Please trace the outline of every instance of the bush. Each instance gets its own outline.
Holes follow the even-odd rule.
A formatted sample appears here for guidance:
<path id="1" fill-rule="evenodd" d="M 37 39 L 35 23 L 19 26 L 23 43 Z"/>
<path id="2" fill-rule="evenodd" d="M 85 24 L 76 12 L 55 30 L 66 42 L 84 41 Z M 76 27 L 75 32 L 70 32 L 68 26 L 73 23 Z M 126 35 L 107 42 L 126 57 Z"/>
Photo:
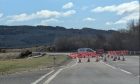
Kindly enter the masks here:
<path id="1" fill-rule="evenodd" d="M 54 52 L 55 51 L 55 47 L 53 46 L 48 46 L 47 49 L 48 52 Z"/>
<path id="2" fill-rule="evenodd" d="M 22 52 L 21 53 L 19 57 L 19 58 L 23 58 L 27 57 L 32 54 L 32 52 L 28 50 Z"/>
<path id="3" fill-rule="evenodd" d="M 2 49 L 0 49 L 1 54 L 2 53 L 6 53 L 6 50 Z"/>

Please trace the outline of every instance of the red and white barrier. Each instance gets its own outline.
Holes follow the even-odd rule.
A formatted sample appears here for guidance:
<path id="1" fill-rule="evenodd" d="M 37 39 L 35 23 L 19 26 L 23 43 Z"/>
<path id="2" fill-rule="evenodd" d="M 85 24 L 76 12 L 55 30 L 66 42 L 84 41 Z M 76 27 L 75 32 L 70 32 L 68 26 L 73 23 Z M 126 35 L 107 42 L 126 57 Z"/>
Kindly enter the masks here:
<path id="1" fill-rule="evenodd" d="M 127 50 L 121 50 L 117 51 L 108 51 L 107 54 L 106 54 L 102 57 L 104 58 L 103 61 L 106 62 L 108 62 L 106 61 L 110 58 L 112 58 L 112 61 L 115 61 L 120 60 L 125 61 L 126 59 L 125 60 L 124 56 L 129 54 L 129 51 Z M 99 54 L 95 52 L 72 52 L 74 53 L 70 53 L 69 56 L 70 57 L 73 59 L 78 58 L 79 59 L 79 63 L 80 63 L 82 59 L 80 58 L 88 58 L 88 61 L 86 62 L 90 62 L 90 58 L 93 57 L 95 57 L 96 61 L 97 62 L 98 62 L 100 57 L 102 54 Z M 108 57 L 108 58 L 107 59 L 107 57 Z"/>
<path id="2" fill-rule="evenodd" d="M 96 52 L 79 52 L 81 53 L 73 52 L 75 53 L 70 53 L 69 57 L 70 56 L 72 58 L 77 58 L 75 57 L 79 58 L 82 58 L 95 57 L 97 56 Z"/>

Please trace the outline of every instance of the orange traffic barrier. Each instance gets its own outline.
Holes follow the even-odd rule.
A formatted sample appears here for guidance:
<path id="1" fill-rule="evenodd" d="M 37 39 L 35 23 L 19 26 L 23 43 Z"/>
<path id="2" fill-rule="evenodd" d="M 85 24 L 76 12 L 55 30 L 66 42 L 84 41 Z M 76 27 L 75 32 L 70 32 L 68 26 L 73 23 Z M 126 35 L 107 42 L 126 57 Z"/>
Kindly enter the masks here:
<path id="1" fill-rule="evenodd" d="M 78 54 L 74 52 L 75 53 L 70 53 L 69 56 L 70 57 L 73 59 L 77 59 L 76 58 Z"/>
<path id="2" fill-rule="evenodd" d="M 126 60 L 124 56 L 124 55 L 128 55 L 129 53 L 129 51 L 127 50 L 121 50 L 117 51 L 108 51 L 108 55 L 112 58 L 113 58 L 113 61 L 120 60 L 121 60 L 121 57 L 119 56 L 122 56 L 122 61 L 125 61 Z M 117 57 L 116 58 L 116 56 L 117 56 Z"/>

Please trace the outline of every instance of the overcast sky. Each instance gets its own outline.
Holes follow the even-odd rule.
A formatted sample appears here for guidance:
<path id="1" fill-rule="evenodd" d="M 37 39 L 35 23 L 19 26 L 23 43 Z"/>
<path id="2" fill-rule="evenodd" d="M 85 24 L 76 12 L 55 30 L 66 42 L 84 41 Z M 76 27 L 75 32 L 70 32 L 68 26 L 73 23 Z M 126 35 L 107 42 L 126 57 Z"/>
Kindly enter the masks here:
<path id="1" fill-rule="evenodd" d="M 99 29 L 103 29 L 107 30 L 110 29 L 114 29 L 116 30 L 121 28 L 125 28 L 127 23 L 128 22 L 132 20 L 138 20 L 139 18 L 139 0 L 0 0 L 0 25 L 40 25 L 59 26 L 63 26 L 69 28 L 79 28 L 87 27 Z"/>

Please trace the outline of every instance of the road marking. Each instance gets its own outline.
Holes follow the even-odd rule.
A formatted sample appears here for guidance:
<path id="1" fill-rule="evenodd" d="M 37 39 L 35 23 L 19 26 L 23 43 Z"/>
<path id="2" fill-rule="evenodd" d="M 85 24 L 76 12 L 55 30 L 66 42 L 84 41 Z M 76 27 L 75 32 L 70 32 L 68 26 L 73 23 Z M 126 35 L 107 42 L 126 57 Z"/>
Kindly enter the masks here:
<path id="1" fill-rule="evenodd" d="M 103 62 L 104 61 L 99 61 L 102 63 L 112 68 L 113 69 L 117 69 L 117 68 L 108 64 Z"/>
<path id="2" fill-rule="evenodd" d="M 132 73 L 123 69 L 119 68 L 117 68 L 108 64 L 103 62 L 104 61 L 99 61 L 110 67 L 114 69 L 118 69 L 122 71 L 123 72 L 124 72 L 128 74 L 132 74 Z"/>
<path id="3" fill-rule="evenodd" d="M 132 73 L 127 71 L 120 68 L 119 67 L 120 70 L 128 74 L 132 74 Z"/>
<path id="4" fill-rule="evenodd" d="M 105 63 L 106 65 L 114 69 L 118 69 L 115 67 Z"/>
<path id="5" fill-rule="evenodd" d="M 63 69 L 60 69 L 54 74 L 46 81 L 42 84 L 49 84 L 51 81 L 52 80 L 65 68 L 61 68 Z"/>
<path id="6" fill-rule="evenodd" d="M 53 70 L 46 74 L 41 77 L 34 82 L 30 84 L 37 84 L 46 77 L 55 71 L 54 68 Z"/>
<path id="7" fill-rule="evenodd" d="M 64 68 L 59 69 L 58 71 L 49 78 L 48 77 L 48 81 L 47 79 L 43 84 L 49 84 L 61 71 L 67 68 L 70 68 L 76 66 L 78 63 L 78 59 L 77 57 L 76 63 L 70 66 L 68 66 Z"/>

